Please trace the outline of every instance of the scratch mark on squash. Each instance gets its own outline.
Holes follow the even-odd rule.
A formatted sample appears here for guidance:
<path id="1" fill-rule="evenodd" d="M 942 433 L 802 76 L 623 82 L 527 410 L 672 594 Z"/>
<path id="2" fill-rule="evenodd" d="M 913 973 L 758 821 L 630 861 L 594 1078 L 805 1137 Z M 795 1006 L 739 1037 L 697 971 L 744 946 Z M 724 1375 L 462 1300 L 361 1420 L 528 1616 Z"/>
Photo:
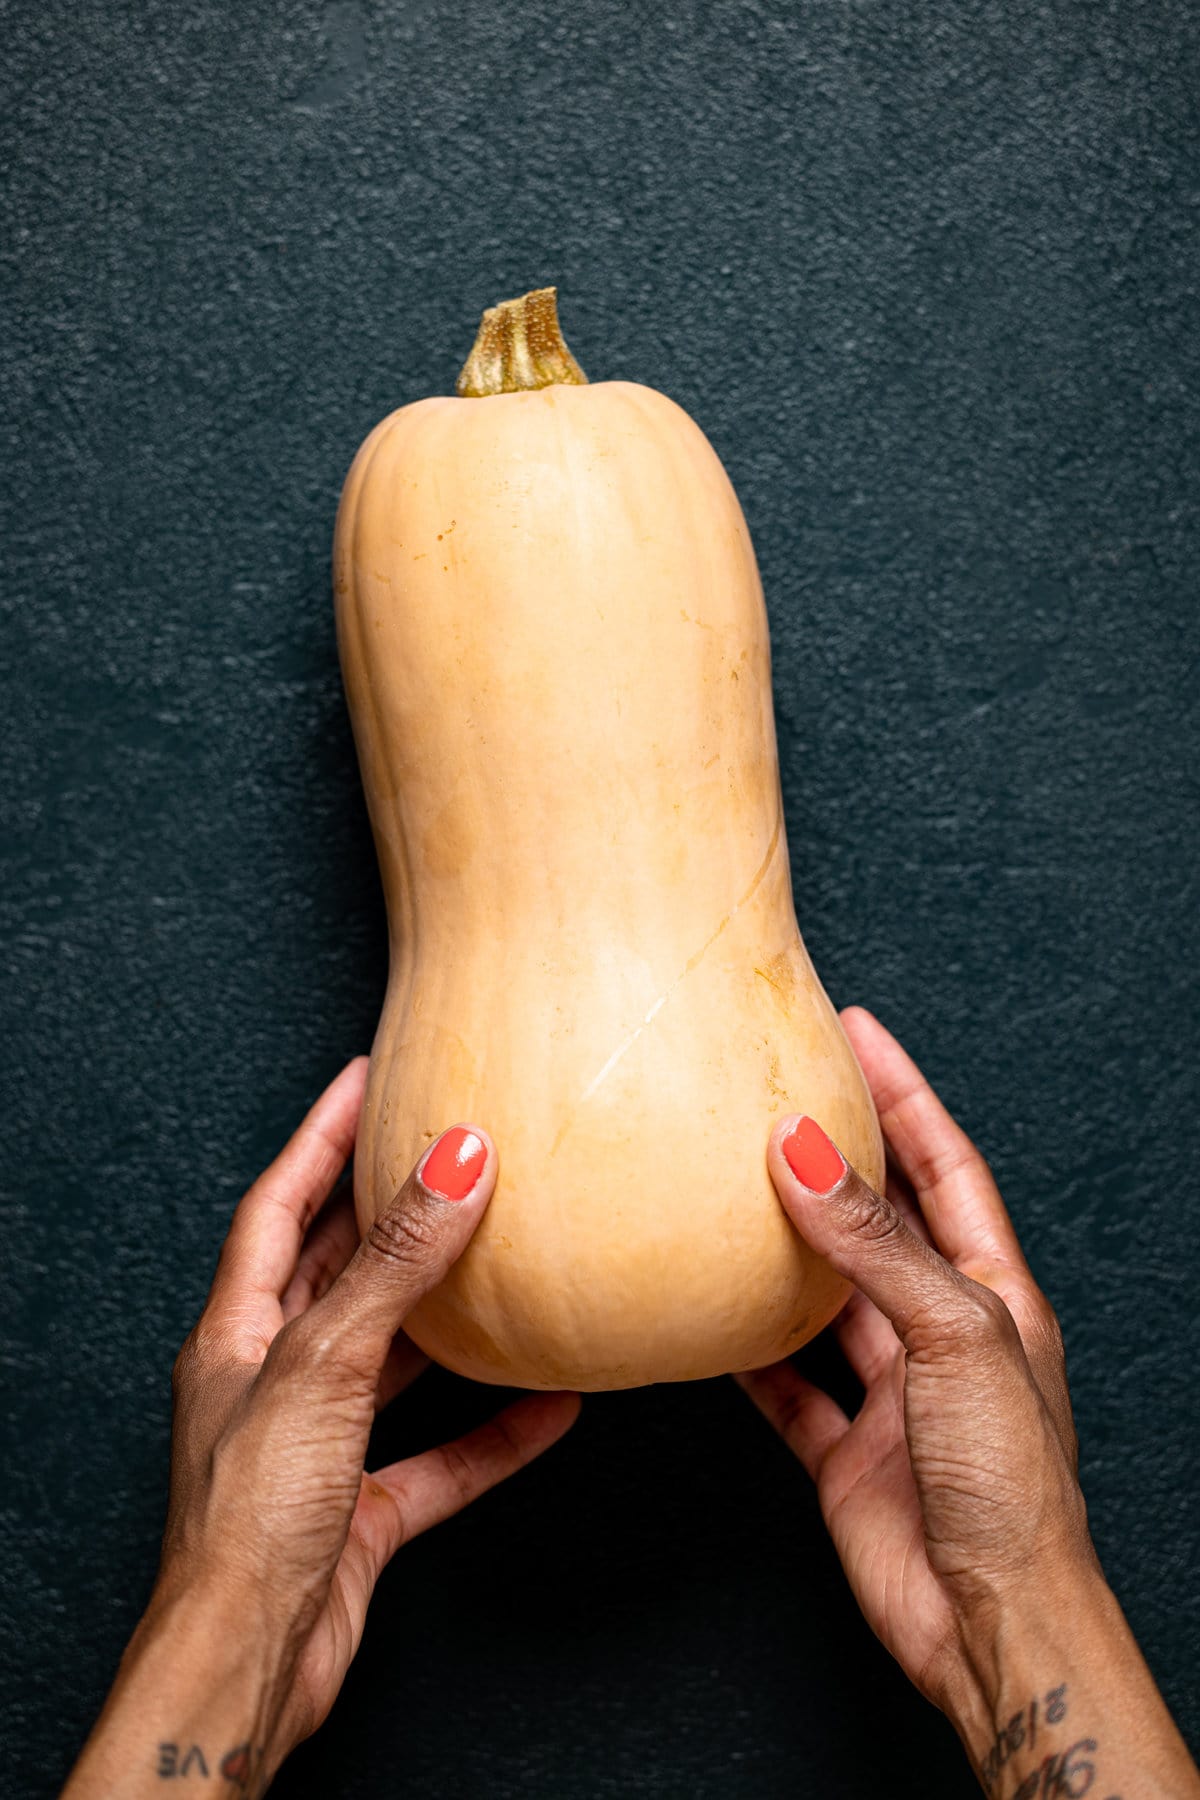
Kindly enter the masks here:
<path id="1" fill-rule="evenodd" d="M 657 1015 L 665 1003 L 671 990 L 669 987 L 647 1012 L 641 1022 L 615 1050 L 581 1095 L 581 1104 L 589 1100 L 618 1062 Z"/>
<path id="2" fill-rule="evenodd" d="M 749 903 L 765 879 L 782 837 L 783 816 L 781 811 L 777 817 L 768 847 L 758 868 L 744 892 L 699 948 L 688 960 L 679 974 L 660 995 L 633 1030 L 620 1042 L 584 1090 L 574 1110 L 561 1126 L 551 1147 L 550 1156 L 556 1155 L 573 1122 L 579 1107 L 588 1102 L 657 1016 L 682 982 L 694 971 L 740 911 Z"/>

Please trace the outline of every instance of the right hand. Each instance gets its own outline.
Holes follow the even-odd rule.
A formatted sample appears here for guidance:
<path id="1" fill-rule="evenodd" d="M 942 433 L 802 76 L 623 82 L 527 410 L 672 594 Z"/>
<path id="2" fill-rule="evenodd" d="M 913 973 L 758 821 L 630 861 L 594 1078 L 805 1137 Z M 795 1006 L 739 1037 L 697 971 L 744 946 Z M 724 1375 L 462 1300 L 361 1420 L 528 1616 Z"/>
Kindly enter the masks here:
<path id="1" fill-rule="evenodd" d="M 850 1008 L 842 1019 L 870 1086 L 894 1164 L 883 1196 L 868 1187 L 811 1119 L 781 1119 L 768 1142 L 768 1166 L 784 1208 L 807 1242 L 856 1286 L 834 1329 L 866 1393 L 854 1420 L 788 1362 L 738 1378 L 814 1478 L 825 1520 L 865 1618 L 920 1690 L 953 1718 L 990 1794 L 1070 1794 L 1108 1794 L 1115 1779 L 1129 1783 L 1125 1793 L 1200 1794 L 1200 1783 L 1105 1581 L 1087 1527 L 1060 1329 L 1052 1308 L 1034 1281 L 989 1168 L 899 1045 L 870 1013 Z M 1157 1718 L 1162 1751 L 1123 1766 L 1107 1734 L 1126 1710 L 1144 1743 L 1148 1711 Z"/>

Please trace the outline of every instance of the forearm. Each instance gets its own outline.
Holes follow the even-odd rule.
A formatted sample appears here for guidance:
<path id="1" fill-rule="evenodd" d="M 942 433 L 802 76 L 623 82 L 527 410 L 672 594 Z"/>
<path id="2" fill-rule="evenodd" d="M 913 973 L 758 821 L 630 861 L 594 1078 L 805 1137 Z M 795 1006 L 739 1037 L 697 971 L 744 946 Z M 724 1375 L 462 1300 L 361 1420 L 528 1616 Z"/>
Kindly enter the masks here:
<path id="1" fill-rule="evenodd" d="M 241 1800 L 262 1794 L 288 1749 L 280 1740 L 280 1718 L 291 1674 L 282 1656 L 267 1649 L 268 1635 L 201 1597 L 189 1594 L 168 1603 L 154 1602 L 131 1641 L 109 1698 L 64 1791 L 63 1800 L 160 1800 L 173 1780 L 203 1781 L 204 1795 Z"/>
<path id="2" fill-rule="evenodd" d="M 1150 1674 L 1117 1601 L 1100 1576 L 1086 1576 L 1066 1593 L 1032 1592 L 1027 1605 L 996 1620 L 969 1645 L 969 1672 L 949 1709 L 988 1800 L 1080 1800 L 1181 1800 L 1200 1795 L 1200 1776 Z"/>

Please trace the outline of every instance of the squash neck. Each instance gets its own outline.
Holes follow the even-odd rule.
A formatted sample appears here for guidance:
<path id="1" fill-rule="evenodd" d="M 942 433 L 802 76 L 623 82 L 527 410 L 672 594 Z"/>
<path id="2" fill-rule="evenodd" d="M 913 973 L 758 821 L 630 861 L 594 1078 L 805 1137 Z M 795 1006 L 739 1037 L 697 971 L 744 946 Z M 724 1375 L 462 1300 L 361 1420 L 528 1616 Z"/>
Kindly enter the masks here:
<path id="1" fill-rule="evenodd" d="M 455 391 L 460 397 L 473 398 L 536 389 L 558 384 L 587 385 L 589 381 L 565 343 L 557 315 L 556 288 L 547 286 L 485 310 L 473 349 L 458 378 Z"/>

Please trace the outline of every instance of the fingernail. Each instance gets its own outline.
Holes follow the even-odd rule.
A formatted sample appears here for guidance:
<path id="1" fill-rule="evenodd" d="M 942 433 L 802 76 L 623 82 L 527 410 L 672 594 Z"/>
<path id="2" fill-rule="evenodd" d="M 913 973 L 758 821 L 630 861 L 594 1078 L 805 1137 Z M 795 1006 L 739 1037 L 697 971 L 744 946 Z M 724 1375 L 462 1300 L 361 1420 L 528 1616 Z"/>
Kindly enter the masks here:
<path id="1" fill-rule="evenodd" d="M 801 1183 L 815 1193 L 822 1194 L 830 1192 L 842 1178 L 846 1169 L 844 1160 L 829 1138 L 816 1122 L 803 1115 L 782 1141 L 783 1153 L 791 1171 Z"/>
<path id="2" fill-rule="evenodd" d="M 455 1127 L 446 1131 L 429 1152 L 420 1174 L 420 1179 L 426 1188 L 443 1198 L 455 1201 L 465 1199 L 474 1188 L 483 1170 L 487 1156 L 487 1146 L 477 1134 L 464 1127 Z"/>

